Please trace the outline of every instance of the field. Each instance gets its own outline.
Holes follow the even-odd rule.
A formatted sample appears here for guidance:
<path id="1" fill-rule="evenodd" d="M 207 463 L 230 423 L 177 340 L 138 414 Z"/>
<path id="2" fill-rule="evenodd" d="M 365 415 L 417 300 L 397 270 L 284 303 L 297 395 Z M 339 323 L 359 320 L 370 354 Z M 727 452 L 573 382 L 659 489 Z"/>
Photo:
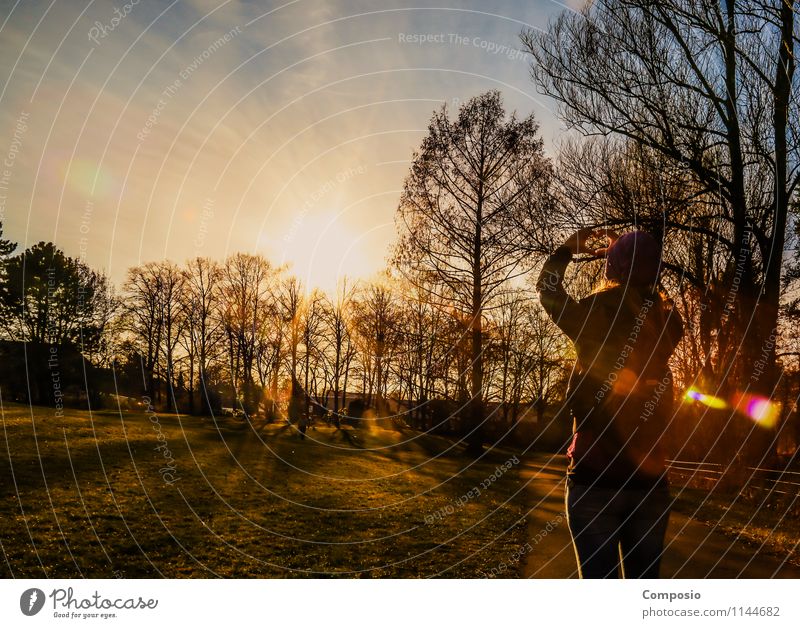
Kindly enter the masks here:
<path id="1" fill-rule="evenodd" d="M 165 414 L 68 410 L 58 417 L 53 409 L 6 404 L 2 409 L 0 549 L 6 559 L 0 562 L 1 577 L 292 577 L 296 576 L 399 577 L 481 577 L 501 563 L 513 565 L 504 575 L 515 576 L 520 548 L 525 543 L 524 492 L 514 452 L 493 450 L 473 464 L 461 454 L 461 446 L 441 437 L 371 427 L 358 429 L 317 426 L 303 442 L 289 425 L 249 425 L 238 419 L 215 420 Z"/>
<path id="2" fill-rule="evenodd" d="M 800 521 L 784 504 L 777 507 L 765 503 L 763 507 L 745 502 L 733 495 L 719 495 L 696 489 L 685 488 L 672 491 L 676 496 L 675 509 L 680 512 L 721 532 L 732 538 L 737 539 L 781 559 L 794 566 L 800 566 Z"/>

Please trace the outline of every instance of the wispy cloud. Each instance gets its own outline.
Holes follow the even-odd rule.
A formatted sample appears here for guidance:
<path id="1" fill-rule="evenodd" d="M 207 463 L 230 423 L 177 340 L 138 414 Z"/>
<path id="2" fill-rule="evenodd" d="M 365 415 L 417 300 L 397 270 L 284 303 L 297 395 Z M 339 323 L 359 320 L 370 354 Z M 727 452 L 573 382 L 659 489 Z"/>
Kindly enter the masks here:
<path id="1" fill-rule="evenodd" d="M 541 26 L 563 6 L 553 2 L 462 2 L 446 4 L 400 0 L 390 3 L 301 0 L 274 3 L 197 0 L 187 3 L 139 3 L 126 10 L 119 3 L 16 5 L 0 35 L 2 99 L 0 149 L 5 150 L 20 111 L 30 113 L 29 127 L 12 174 L 3 222 L 7 235 L 25 244 L 53 239 L 71 255 L 83 254 L 91 265 L 108 270 L 118 282 L 129 265 L 163 256 L 179 260 L 198 254 L 220 258 L 234 250 L 259 250 L 277 261 L 292 262 L 311 281 L 335 278 L 335 273 L 370 274 L 382 265 L 407 160 L 422 138 L 431 112 L 444 101 L 454 105 L 487 88 L 501 88 L 509 107 L 539 115 L 546 140 L 552 140 L 558 129 L 551 107 L 536 94 L 517 36 L 523 25 Z M 209 230 L 200 247 L 196 236 L 201 227 Z M 405 35 L 420 35 L 420 41 L 411 44 Z M 202 211 L 212 198 L 213 212 Z"/>

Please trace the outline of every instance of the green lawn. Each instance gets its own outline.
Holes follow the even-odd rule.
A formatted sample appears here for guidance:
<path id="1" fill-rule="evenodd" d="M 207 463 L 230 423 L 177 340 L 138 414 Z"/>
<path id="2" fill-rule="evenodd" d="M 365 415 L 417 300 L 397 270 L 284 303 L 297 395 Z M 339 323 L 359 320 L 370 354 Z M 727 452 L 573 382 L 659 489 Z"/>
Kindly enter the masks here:
<path id="1" fill-rule="evenodd" d="M 472 465 L 448 439 L 406 431 L 318 427 L 302 442 L 288 425 L 248 426 L 236 419 L 213 420 L 178 416 L 68 410 L 59 418 L 52 409 L 7 404 L 3 407 L 0 452 L 1 577 L 272 577 L 344 575 L 350 577 L 478 577 L 517 554 L 525 542 L 523 493 L 516 463 L 480 492 L 475 492 L 514 452 L 494 450 Z"/>

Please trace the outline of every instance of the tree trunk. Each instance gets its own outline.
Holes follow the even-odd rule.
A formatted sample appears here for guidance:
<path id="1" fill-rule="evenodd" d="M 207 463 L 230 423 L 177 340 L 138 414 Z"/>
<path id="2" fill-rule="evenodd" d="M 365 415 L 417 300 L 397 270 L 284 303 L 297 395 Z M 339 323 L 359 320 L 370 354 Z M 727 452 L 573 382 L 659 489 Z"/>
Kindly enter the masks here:
<path id="1" fill-rule="evenodd" d="M 194 354 L 192 353 L 189 357 L 189 383 L 188 390 L 189 412 L 190 415 L 195 415 L 194 383 Z"/>
<path id="2" fill-rule="evenodd" d="M 482 355 L 483 345 L 482 322 L 482 278 L 481 271 L 482 233 L 481 229 L 482 213 L 481 199 L 479 195 L 478 207 L 476 213 L 476 229 L 474 241 L 473 264 L 473 269 L 471 337 L 471 392 L 469 415 L 470 419 L 468 429 L 470 430 L 467 440 L 467 454 L 477 454 L 482 452 L 483 435 L 484 406 L 482 397 L 483 389 L 483 380 Z"/>

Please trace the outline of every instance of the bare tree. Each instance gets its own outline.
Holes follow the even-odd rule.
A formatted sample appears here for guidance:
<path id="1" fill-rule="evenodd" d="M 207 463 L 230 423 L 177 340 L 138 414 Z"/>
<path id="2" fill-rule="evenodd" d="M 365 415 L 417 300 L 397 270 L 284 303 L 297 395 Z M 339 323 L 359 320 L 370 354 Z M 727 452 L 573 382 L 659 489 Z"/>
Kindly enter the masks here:
<path id="1" fill-rule="evenodd" d="M 394 265 L 410 279 L 420 270 L 426 270 L 437 279 L 432 288 L 441 295 L 445 292 L 460 316 L 468 318 L 470 333 L 470 400 L 468 414 L 469 450 L 474 453 L 480 450 L 482 444 L 481 427 L 484 417 L 483 348 L 483 315 L 511 279 L 523 272 L 524 232 L 516 227 L 535 182 L 549 177 L 550 167 L 542 152 L 542 142 L 537 136 L 538 126 L 532 115 L 519 121 L 513 113 L 507 120 L 499 92 L 492 91 L 471 99 L 459 109 L 458 117 L 451 121 L 445 108 L 433 115 L 429 129 L 406 180 L 397 215 L 399 238 L 393 257 Z"/>
<path id="2" fill-rule="evenodd" d="M 442 361 L 447 352 L 447 347 L 442 345 L 440 333 L 445 313 L 434 305 L 430 297 L 431 291 L 422 285 L 423 279 L 418 277 L 413 283 L 407 281 L 401 284 L 399 288 L 402 298 L 399 305 L 398 338 L 399 347 L 397 360 L 394 365 L 394 375 L 401 389 L 405 388 L 411 422 L 421 429 L 430 429 L 430 402 L 437 394 L 436 385 L 438 380 L 442 379 Z"/>
<path id="3" fill-rule="evenodd" d="M 559 397 L 563 396 L 566 380 L 569 374 L 568 361 L 571 356 L 571 345 L 565 336 L 546 314 L 540 304 L 527 302 L 524 313 L 526 318 L 524 330 L 516 339 L 515 357 L 518 363 L 526 360 L 524 368 L 527 374 L 523 381 L 524 396 L 530 398 L 536 411 L 537 422 L 542 423 L 547 410 L 558 402 Z"/>
<path id="4" fill-rule="evenodd" d="M 211 390 L 212 384 L 209 380 L 209 365 L 217 354 L 221 340 L 222 323 L 219 315 L 221 270 L 217 263 L 207 258 L 195 258 L 187 263 L 184 273 L 184 282 L 183 305 L 185 313 L 186 325 L 183 343 L 189 364 L 188 388 L 190 412 L 195 412 L 195 370 L 202 400 L 201 406 L 203 414 L 211 414 L 215 404 L 211 400 L 212 394 Z"/>
<path id="5" fill-rule="evenodd" d="M 126 331 L 131 334 L 134 344 L 143 359 L 142 369 L 144 378 L 143 387 L 144 391 L 155 400 L 161 395 L 156 387 L 156 373 L 163 328 L 163 320 L 161 314 L 161 278 L 159 265 L 153 261 L 145 265 L 129 268 L 124 286 L 124 311 Z"/>
<path id="6" fill-rule="evenodd" d="M 713 233 L 704 224 L 665 217 L 673 228 L 706 236 L 728 250 L 728 264 L 724 272 L 733 309 L 726 317 L 735 332 L 728 342 L 733 346 L 721 371 L 733 373 L 729 383 L 770 393 L 774 380 L 774 335 L 777 323 L 782 259 L 789 208 L 800 179 L 800 137 L 797 126 L 800 86 L 795 70 L 797 19 L 794 0 L 703 2 L 688 1 L 599 0 L 579 13 L 563 13 L 546 32 L 526 31 L 522 39 L 535 58 L 531 73 L 543 92 L 558 100 L 566 123 L 587 133 L 617 134 L 658 152 L 702 186 L 697 192 L 718 196 L 721 227 Z M 754 377 L 750 370 L 764 351 L 768 365 L 764 377 Z"/>
<path id="7" fill-rule="evenodd" d="M 357 337 L 356 339 L 361 348 L 361 359 L 364 375 L 366 394 L 365 404 L 374 406 L 379 415 L 385 411 L 385 399 L 387 392 L 388 374 L 391 369 L 391 359 L 397 343 L 398 308 L 395 295 L 385 276 L 362 287 L 353 300 L 353 327 Z"/>
<path id="8" fill-rule="evenodd" d="M 514 423 L 518 415 L 526 373 L 526 352 L 518 353 L 518 343 L 522 338 L 526 300 L 530 300 L 518 290 L 504 294 L 499 301 L 499 306 L 492 314 L 492 326 L 491 343 L 497 366 L 497 372 L 493 383 L 500 409 L 502 423 Z"/>
<path id="9" fill-rule="evenodd" d="M 277 305 L 278 315 L 282 324 L 288 328 L 287 333 L 289 360 L 288 368 L 290 377 L 289 406 L 289 414 L 292 421 L 299 419 L 305 394 L 302 390 L 297 377 L 298 371 L 299 348 L 303 338 L 303 323 L 302 316 L 304 305 L 304 295 L 303 286 L 300 280 L 293 276 L 289 276 L 282 281 L 278 288 Z M 308 407 L 306 402 L 302 412 Z"/>
<path id="10" fill-rule="evenodd" d="M 173 263 L 168 261 L 158 262 L 159 292 L 159 315 L 161 319 L 161 352 L 163 356 L 163 376 L 167 385 L 173 407 L 177 410 L 177 399 L 175 394 L 177 386 L 176 351 L 185 326 L 185 311 L 182 306 L 185 277 L 179 268 Z"/>
<path id="11" fill-rule="evenodd" d="M 273 299 L 271 288 L 276 272 L 268 261 L 261 256 L 238 253 L 227 259 L 222 270 L 222 314 L 223 328 L 227 343 L 228 363 L 232 387 L 236 395 L 241 395 L 241 401 L 244 411 L 249 415 L 257 411 L 260 398 L 254 379 L 254 372 L 258 343 L 263 331 L 265 322 L 273 306 Z"/>
<path id="12" fill-rule="evenodd" d="M 321 347 L 323 335 L 323 321 L 324 299 L 321 293 L 314 291 L 308 296 L 303 305 L 300 315 L 300 324 L 301 340 L 303 347 L 303 384 L 306 410 L 311 402 L 311 392 L 313 389 L 315 397 L 319 398 L 319 392 L 312 374 L 318 370 L 314 367 L 321 362 Z"/>
<path id="13" fill-rule="evenodd" d="M 333 409 L 336 426 L 340 427 L 339 409 L 346 406 L 347 385 L 350 367 L 355 351 L 350 325 L 351 309 L 354 293 L 354 288 L 349 286 L 346 278 L 340 282 L 333 299 L 326 299 L 324 310 L 324 315 L 327 331 L 327 343 L 326 355 L 329 368 L 331 386 L 333 395 Z"/>

